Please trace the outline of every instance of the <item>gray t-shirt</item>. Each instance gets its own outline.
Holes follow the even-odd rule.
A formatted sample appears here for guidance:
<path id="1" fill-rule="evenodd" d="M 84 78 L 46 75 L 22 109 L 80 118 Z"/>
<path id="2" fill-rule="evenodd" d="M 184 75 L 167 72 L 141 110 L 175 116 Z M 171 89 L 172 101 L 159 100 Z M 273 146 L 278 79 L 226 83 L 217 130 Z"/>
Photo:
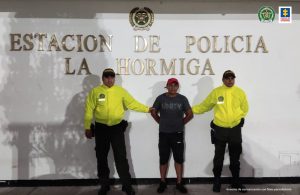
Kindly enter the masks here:
<path id="1" fill-rule="evenodd" d="M 160 132 L 168 133 L 172 133 L 176 132 L 183 131 L 184 127 L 183 118 L 186 111 L 191 108 L 187 98 L 184 96 L 180 94 L 178 94 L 174 97 L 167 96 L 165 92 L 164 94 L 159 95 L 156 99 L 153 105 L 153 109 L 154 107 L 159 113 L 160 116 L 159 129 Z"/>

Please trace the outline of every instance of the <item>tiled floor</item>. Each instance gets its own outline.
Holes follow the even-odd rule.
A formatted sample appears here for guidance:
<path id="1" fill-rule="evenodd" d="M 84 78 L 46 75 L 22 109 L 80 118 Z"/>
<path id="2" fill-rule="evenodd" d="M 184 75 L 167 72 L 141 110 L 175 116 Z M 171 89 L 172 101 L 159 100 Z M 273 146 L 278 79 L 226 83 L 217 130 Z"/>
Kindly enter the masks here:
<path id="1" fill-rule="evenodd" d="M 99 188 L 99 186 L 85 186 L 71 187 L 65 186 L 67 187 L 10 187 L 12 188 L 4 187 L 0 187 L 0 195 L 96 195 Z M 248 188 L 248 195 L 263 195 L 267 194 L 272 195 L 300 195 L 300 184 L 272 184 L 250 185 L 250 184 L 245 186 Z M 223 184 L 222 188 L 220 193 L 216 193 L 212 192 L 211 188 L 212 188 L 211 184 L 187 184 L 188 194 L 193 195 L 201 195 L 199 194 L 208 195 L 214 195 L 221 194 L 227 195 L 241 194 L 238 192 L 234 192 L 227 189 L 228 184 Z M 139 185 L 134 187 L 138 195 L 150 195 L 157 194 L 156 191 L 157 185 Z M 111 191 L 109 191 L 108 195 L 125 195 L 125 193 L 121 191 L 121 186 L 117 185 L 111 187 Z M 167 189 L 162 195 L 176 195 L 181 193 L 176 190 L 174 185 L 169 185 Z"/>

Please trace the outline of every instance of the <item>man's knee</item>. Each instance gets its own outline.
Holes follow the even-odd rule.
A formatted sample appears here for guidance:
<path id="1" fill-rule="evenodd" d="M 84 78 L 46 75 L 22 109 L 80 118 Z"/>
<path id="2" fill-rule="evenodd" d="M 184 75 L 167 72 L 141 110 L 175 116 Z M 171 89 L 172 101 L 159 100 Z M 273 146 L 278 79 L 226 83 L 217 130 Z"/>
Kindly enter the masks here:
<path id="1" fill-rule="evenodd" d="M 169 157 L 163 156 L 165 157 L 160 157 L 160 165 L 164 165 L 168 163 L 169 159 Z"/>
<path id="2" fill-rule="evenodd" d="M 180 156 L 174 156 L 174 161 L 179 164 L 183 164 L 184 162 L 184 160 L 183 155 L 178 155 Z"/>

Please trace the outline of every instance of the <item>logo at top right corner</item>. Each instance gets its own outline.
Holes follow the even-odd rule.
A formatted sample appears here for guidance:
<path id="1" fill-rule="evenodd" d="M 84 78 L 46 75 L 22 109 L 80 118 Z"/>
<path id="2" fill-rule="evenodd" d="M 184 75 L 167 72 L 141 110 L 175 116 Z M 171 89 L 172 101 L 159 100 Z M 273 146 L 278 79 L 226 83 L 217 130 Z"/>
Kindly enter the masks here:
<path id="1" fill-rule="evenodd" d="M 279 12 L 278 10 L 279 15 L 278 20 L 279 18 L 278 22 L 281 23 L 292 23 L 292 7 L 290 6 L 279 6 Z"/>

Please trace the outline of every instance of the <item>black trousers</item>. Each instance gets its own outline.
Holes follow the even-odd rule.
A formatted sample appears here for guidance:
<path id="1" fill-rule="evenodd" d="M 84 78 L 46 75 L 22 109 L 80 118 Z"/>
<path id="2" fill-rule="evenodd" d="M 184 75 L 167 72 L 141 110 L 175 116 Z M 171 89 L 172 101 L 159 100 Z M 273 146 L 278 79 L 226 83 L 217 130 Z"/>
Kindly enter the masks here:
<path id="1" fill-rule="evenodd" d="M 222 172 L 224 157 L 226 146 L 227 143 L 228 145 L 230 161 L 230 170 L 234 179 L 238 179 L 239 178 L 240 166 L 240 155 L 242 151 L 242 141 L 241 130 L 241 126 L 237 126 L 232 128 L 225 128 L 219 127 L 215 125 L 214 129 L 216 133 L 215 136 L 216 140 L 214 146 L 215 144 L 215 153 L 213 161 L 213 172 L 215 177 L 220 177 Z"/>
<path id="2" fill-rule="evenodd" d="M 108 161 L 107 159 L 110 147 L 111 144 L 113 152 L 116 168 L 122 183 L 125 188 L 131 186 L 131 176 L 129 172 L 129 168 L 128 161 L 126 155 L 126 150 L 124 134 L 125 129 L 119 124 L 113 126 L 109 126 L 99 123 L 95 123 L 95 136 L 96 146 L 95 148 L 96 152 L 97 164 L 98 176 L 100 180 L 100 185 L 109 185 L 109 175 L 110 171 L 108 165 Z"/>

